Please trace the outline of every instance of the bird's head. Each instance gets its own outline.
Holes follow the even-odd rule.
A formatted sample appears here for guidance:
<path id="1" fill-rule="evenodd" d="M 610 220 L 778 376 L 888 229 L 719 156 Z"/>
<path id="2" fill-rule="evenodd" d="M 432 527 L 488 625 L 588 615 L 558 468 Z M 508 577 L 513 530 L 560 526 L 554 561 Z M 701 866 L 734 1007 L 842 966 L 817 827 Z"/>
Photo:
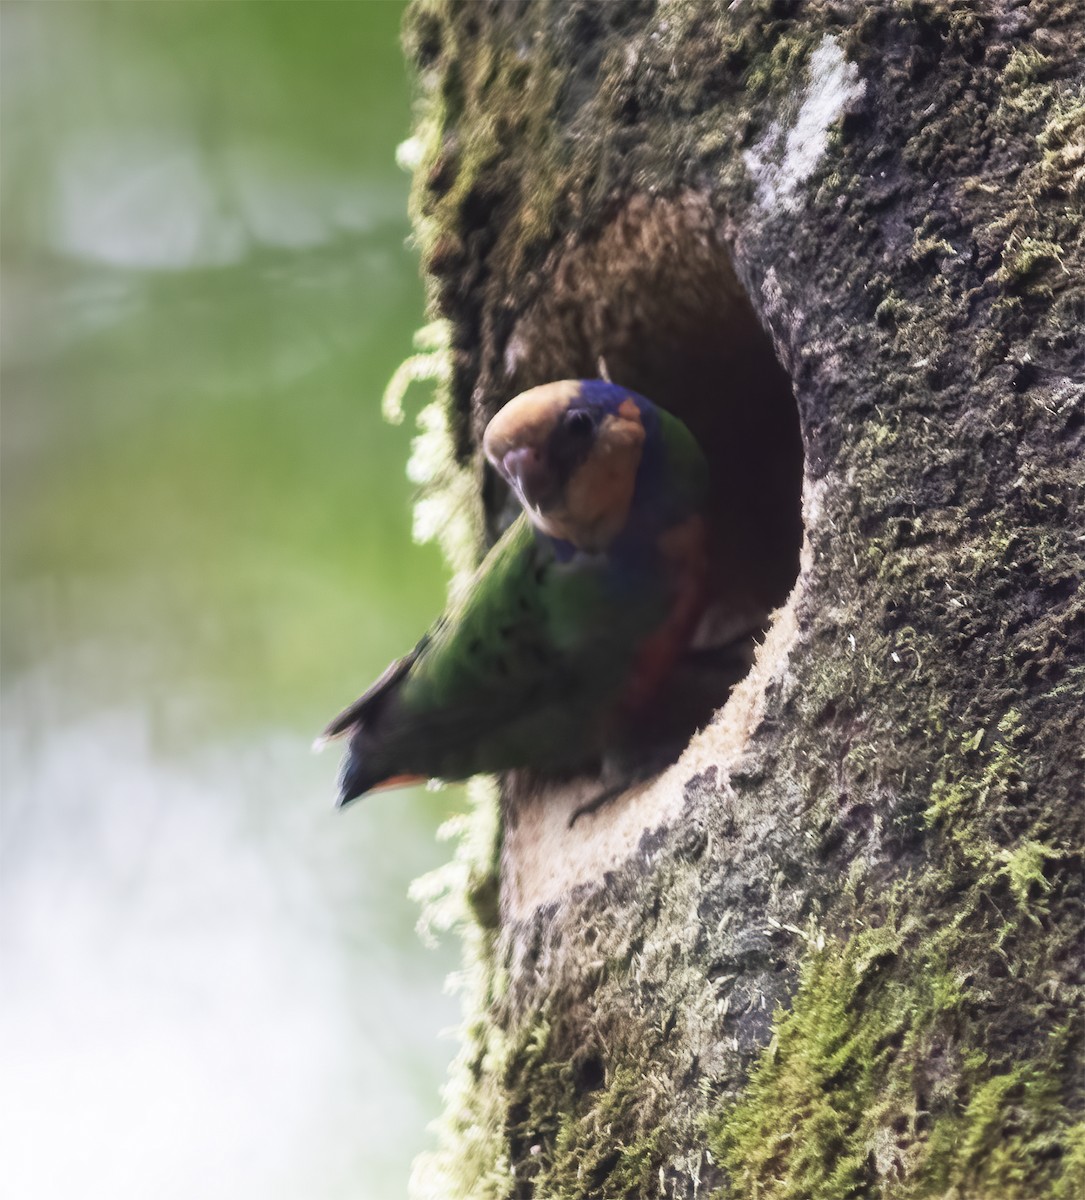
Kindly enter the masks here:
<path id="1" fill-rule="evenodd" d="M 572 381 L 549 383 L 520 394 L 503 407 L 488 424 L 483 443 L 487 458 L 513 489 L 533 524 L 546 534 L 590 552 L 602 550 L 623 530 L 630 510 L 653 411 L 649 401 L 607 381 Z"/>

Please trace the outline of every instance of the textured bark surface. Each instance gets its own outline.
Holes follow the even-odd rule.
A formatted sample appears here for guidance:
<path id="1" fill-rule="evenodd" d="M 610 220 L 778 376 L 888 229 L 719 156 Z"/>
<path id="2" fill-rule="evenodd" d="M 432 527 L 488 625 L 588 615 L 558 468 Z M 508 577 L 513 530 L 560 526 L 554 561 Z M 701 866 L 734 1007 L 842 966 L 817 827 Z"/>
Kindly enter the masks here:
<path id="1" fill-rule="evenodd" d="M 654 784 L 566 830 L 569 792 L 506 780 L 500 836 L 488 837 L 486 792 L 457 861 L 468 949 L 469 1017 L 436 1152 L 417 1165 L 415 1191 L 441 1197 L 1074 1197 L 1085 1188 L 1081 1031 L 1082 472 L 1085 296 L 1085 31 L 1076 2 L 981 5 L 592 0 L 446 4 L 415 0 L 406 35 L 423 87 L 416 144 L 415 224 L 446 346 L 434 359 L 453 462 L 429 464 L 435 493 L 474 510 L 475 551 L 499 527 L 505 502 L 478 459 L 485 420 L 517 390 L 550 379 L 595 373 L 602 354 L 612 376 L 682 414 L 709 447 L 719 482 L 721 606 L 740 622 L 783 603 L 752 671 L 679 763 Z"/>

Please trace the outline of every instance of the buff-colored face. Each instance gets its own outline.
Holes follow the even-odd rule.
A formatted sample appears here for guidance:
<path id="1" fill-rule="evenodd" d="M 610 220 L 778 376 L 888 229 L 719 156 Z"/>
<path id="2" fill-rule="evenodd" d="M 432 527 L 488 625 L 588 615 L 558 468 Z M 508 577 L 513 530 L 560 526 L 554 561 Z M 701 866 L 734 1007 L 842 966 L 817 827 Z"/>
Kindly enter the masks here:
<path id="1" fill-rule="evenodd" d="M 532 389 L 511 400 L 491 421 L 484 434 L 484 452 L 516 493 L 533 523 L 546 534 L 569 542 L 583 550 L 597 551 L 606 547 L 625 525 L 632 499 L 646 435 L 638 406 L 631 398 L 620 403 L 616 411 L 584 402 L 578 381 L 561 381 Z"/>

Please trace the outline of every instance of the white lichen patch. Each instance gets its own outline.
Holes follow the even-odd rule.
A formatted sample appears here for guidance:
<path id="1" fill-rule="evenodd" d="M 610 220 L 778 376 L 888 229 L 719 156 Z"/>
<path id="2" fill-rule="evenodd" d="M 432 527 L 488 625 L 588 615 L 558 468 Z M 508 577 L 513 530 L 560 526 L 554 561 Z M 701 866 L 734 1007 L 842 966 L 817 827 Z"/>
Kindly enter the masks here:
<path id="1" fill-rule="evenodd" d="M 800 188 L 812 175 L 828 148 L 830 130 L 848 106 L 862 97 L 864 85 L 854 64 L 847 61 L 836 39 L 827 35 L 809 57 L 807 85 L 800 96 L 793 97 L 787 107 L 794 112 L 794 119 L 774 121 L 754 148 L 744 153 L 744 162 L 756 184 L 758 204 L 767 209 L 797 210 L 801 200 Z"/>

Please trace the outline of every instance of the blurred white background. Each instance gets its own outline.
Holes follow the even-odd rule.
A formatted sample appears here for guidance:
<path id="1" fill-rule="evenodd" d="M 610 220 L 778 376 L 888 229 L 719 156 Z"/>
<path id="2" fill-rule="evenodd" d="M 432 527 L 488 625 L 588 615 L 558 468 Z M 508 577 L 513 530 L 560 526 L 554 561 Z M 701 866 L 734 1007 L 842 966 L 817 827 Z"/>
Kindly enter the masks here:
<path id="1" fill-rule="evenodd" d="M 398 41 L 400 3 L 136 4 L 78 0 L 0 7 L 0 402 L 2 406 L 2 761 L 0 765 L 0 1191 L 17 1198 L 398 1197 L 436 1111 L 457 1007 L 442 989 L 455 949 L 426 950 L 416 938 L 409 883 L 449 855 L 433 836 L 439 820 L 464 805 L 460 791 L 392 793 L 334 812 L 335 751 L 313 759 L 308 746 L 325 721 L 418 636 L 443 604 L 443 574 L 434 550 L 411 545 L 406 431 L 381 424 L 378 397 L 425 314 L 406 218 L 407 179 L 394 168 L 394 146 L 409 132 L 409 95 Z"/>

